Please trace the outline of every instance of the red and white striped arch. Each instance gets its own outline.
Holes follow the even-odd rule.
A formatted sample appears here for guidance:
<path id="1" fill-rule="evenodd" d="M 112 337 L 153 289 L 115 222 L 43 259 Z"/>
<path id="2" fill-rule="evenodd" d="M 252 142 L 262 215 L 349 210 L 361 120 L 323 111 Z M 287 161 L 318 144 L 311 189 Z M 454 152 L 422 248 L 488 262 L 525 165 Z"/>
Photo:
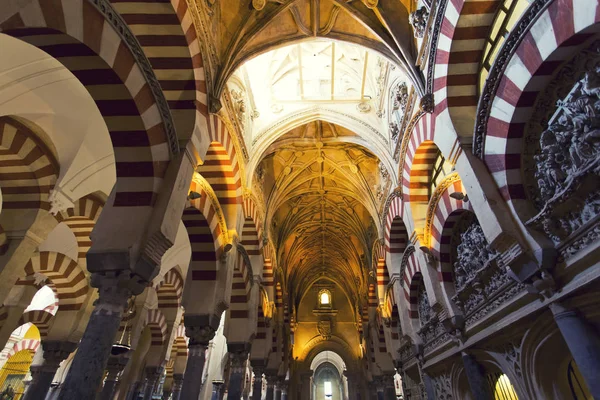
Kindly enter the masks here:
<path id="1" fill-rule="evenodd" d="M 178 309 L 181 304 L 181 298 L 183 290 L 183 279 L 177 267 L 171 268 L 157 284 L 155 288 L 157 292 L 159 309 Z"/>
<path id="2" fill-rule="evenodd" d="M 415 252 L 413 252 L 410 256 L 406 258 L 406 265 L 403 266 L 404 270 L 403 276 L 404 284 L 403 284 L 405 296 L 410 307 L 408 311 L 411 318 L 418 318 L 418 309 L 417 304 L 418 290 L 423 278 L 421 272 L 421 268 Z"/>
<path id="3" fill-rule="evenodd" d="M 167 338 L 167 325 L 165 317 L 162 312 L 158 309 L 147 310 L 147 318 L 146 323 L 150 330 L 151 334 L 151 346 L 162 346 L 165 342 Z"/>
<path id="4" fill-rule="evenodd" d="M 63 254 L 52 252 L 41 252 L 34 255 L 25 266 L 25 273 L 27 277 L 31 277 L 37 273 L 47 277 L 52 282 L 53 288 L 58 299 L 60 311 L 76 311 L 81 308 L 89 290 L 89 286 L 87 280 L 83 271 L 76 262 Z M 22 280 L 24 284 L 28 279 L 20 279 L 17 284 Z"/>
<path id="5" fill-rule="evenodd" d="M 48 200 L 50 192 L 54 187 L 60 172 L 60 167 L 52 152 L 44 142 L 27 126 L 13 118 L 7 117 L 0 117 L 0 175 L 2 179 L 2 209 L 4 214 L 10 213 L 14 210 L 31 209 L 39 209 L 50 210 L 50 204 Z"/>
<path id="6" fill-rule="evenodd" d="M 58 222 L 63 222 L 71 229 L 76 239 L 78 247 L 78 263 L 84 270 L 87 264 L 86 259 L 86 255 L 92 244 L 90 236 L 96 222 L 102 211 L 104 205 L 102 201 L 91 195 L 89 195 L 78 200 L 74 203 L 74 207 L 68 209 L 60 212 L 55 217 Z"/>
<path id="7" fill-rule="evenodd" d="M 394 253 L 403 252 L 403 250 L 399 251 L 402 246 L 401 242 L 402 238 L 402 234 L 394 223 L 398 218 L 402 219 L 404 215 L 404 210 L 402 198 L 399 193 L 394 192 L 390 195 L 394 197 L 389 203 L 388 207 L 385 214 L 385 222 L 384 237 L 385 249 L 387 252 Z M 404 229 L 406 231 L 405 226 Z"/>
<path id="8" fill-rule="evenodd" d="M 581 45 L 600 31 L 600 4 L 596 1 L 562 0 L 554 0 L 533 24 L 509 60 L 492 104 L 485 134 L 484 160 L 503 196 L 516 210 L 522 209 L 522 205 L 527 201 L 521 173 L 521 156 L 524 144 L 523 138 L 525 126 L 532 112 L 538 96 L 564 62 L 570 59 L 581 49 Z"/>
<path id="9" fill-rule="evenodd" d="M 54 316 L 52 313 L 46 310 L 32 310 L 23 313 L 18 323 L 19 326 L 29 323 L 34 324 L 38 329 L 40 333 L 40 338 L 45 338 L 50 328 L 51 322 Z"/>
<path id="10" fill-rule="evenodd" d="M 39 347 L 41 342 L 36 339 L 23 339 L 15 344 L 7 356 L 8 359 L 20 351 L 25 350 L 29 350 L 34 355 Z"/>
<path id="11" fill-rule="evenodd" d="M 262 219 L 260 215 L 260 212 L 252 196 L 248 196 L 244 199 L 243 203 L 244 217 L 245 215 L 244 224 L 242 230 L 242 243 L 249 255 L 260 255 L 262 247 Z"/>
<path id="12" fill-rule="evenodd" d="M 402 193 L 404 202 L 419 201 L 421 193 L 417 192 L 411 191 L 411 182 L 415 181 L 411 177 L 421 177 L 421 171 L 426 170 L 428 164 L 427 151 L 427 146 L 422 146 L 423 143 L 428 143 L 434 141 L 435 129 L 435 121 L 431 113 L 425 113 L 419 119 L 415 125 L 409 137 L 403 140 L 407 140 L 405 157 L 401 159 L 399 175 L 402 177 Z"/>
<path id="13" fill-rule="evenodd" d="M 229 315 L 231 320 L 242 319 L 248 319 L 249 315 L 248 305 L 251 285 L 250 269 L 246 264 L 245 260 L 242 254 L 238 251 L 238 256 L 235 268 L 233 272 L 232 290 L 230 302 L 230 308 Z"/>
<path id="14" fill-rule="evenodd" d="M 436 117 L 447 111 L 456 131 L 459 136 L 471 137 L 473 133 L 473 127 L 479 95 L 478 86 L 480 64 L 483 54 L 484 47 L 501 0 L 480 1 L 472 0 L 448 0 L 437 46 L 434 74 L 433 89 L 435 105 L 434 113 Z"/>
<path id="15" fill-rule="evenodd" d="M 153 206 L 170 158 L 170 154 L 167 134 L 157 102 L 139 64 L 119 34 L 89 0 L 35 0 L 27 3 L 14 14 L 10 14 L 11 7 L 2 8 L 0 12 L 0 32 L 16 37 L 37 47 L 54 57 L 75 75 L 92 96 L 108 127 L 115 155 L 117 180 L 114 207 L 130 207 Z"/>
<path id="16" fill-rule="evenodd" d="M 373 259 L 372 261 L 376 270 L 377 292 L 378 304 L 383 304 L 385 296 L 385 292 L 388 284 L 389 284 L 390 278 L 386 265 L 385 253 L 385 249 L 383 245 L 378 240 L 374 244 L 372 254 L 373 252 Z"/>
<path id="17" fill-rule="evenodd" d="M 226 220 L 228 226 L 235 227 L 237 220 L 239 209 L 242 202 L 242 187 L 240 166 L 235 146 L 233 135 L 218 115 L 210 115 L 208 122 L 208 130 L 210 141 L 210 145 L 208 149 L 203 164 L 196 169 L 212 187 L 218 199 Z"/>
<path id="18" fill-rule="evenodd" d="M 435 204 L 431 204 L 432 209 L 431 220 L 427 225 L 431 227 L 429 232 L 427 233 L 430 239 L 430 247 L 436 259 L 440 260 L 438 275 L 441 282 L 453 282 L 450 241 L 454 225 L 464 211 L 472 211 L 472 204 L 468 201 L 458 200 L 449 196 L 458 192 L 466 194 L 466 190 L 463 185 L 462 181 L 458 180 L 449 185 L 440 196 Z"/>

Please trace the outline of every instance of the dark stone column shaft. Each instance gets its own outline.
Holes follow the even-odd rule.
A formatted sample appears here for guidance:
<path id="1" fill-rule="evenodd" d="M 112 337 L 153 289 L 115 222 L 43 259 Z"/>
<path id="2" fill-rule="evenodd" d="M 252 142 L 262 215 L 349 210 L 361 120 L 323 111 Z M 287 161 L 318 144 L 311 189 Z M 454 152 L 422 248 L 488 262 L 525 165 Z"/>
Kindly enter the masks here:
<path id="1" fill-rule="evenodd" d="M 268 377 L 267 379 L 267 387 L 265 400 L 274 400 L 274 382 L 270 382 Z"/>
<path id="2" fill-rule="evenodd" d="M 433 381 L 429 375 L 424 372 L 423 371 L 422 376 L 423 382 L 428 399 L 429 400 L 431 400 L 436 399 L 435 390 L 434 386 Z"/>
<path id="3" fill-rule="evenodd" d="M 253 385 L 252 400 L 261 400 L 262 392 L 262 377 L 263 371 L 256 368 L 254 368 L 254 380 Z"/>
<path id="4" fill-rule="evenodd" d="M 202 383 L 202 377 L 205 361 L 205 351 L 207 347 L 207 344 L 193 344 L 190 339 L 187 363 L 183 381 L 183 385 L 180 397 L 181 400 L 196 400 L 200 394 Z"/>
<path id="5" fill-rule="evenodd" d="M 84 333 L 64 384 L 64 388 L 61 394 L 61 400 L 70 400 L 93 399 L 102 381 L 103 374 L 112 348 L 114 338 L 118 330 L 127 301 L 132 294 L 130 288 L 119 286 L 118 279 L 109 279 L 98 284 L 92 275 L 92 284 L 99 288 L 99 296 Z"/>
<path id="6" fill-rule="evenodd" d="M 579 369 L 589 388 L 593 398 L 600 399 L 600 365 L 600 337 L 595 329 L 573 310 L 570 310 L 557 303 L 552 303 L 550 307 L 560 331 Z"/>
<path id="7" fill-rule="evenodd" d="M 228 388 L 228 398 L 235 399 L 241 399 L 245 380 L 245 375 L 246 363 L 248 359 L 248 355 L 250 350 L 250 343 L 245 343 L 229 343 L 228 346 L 230 369 Z"/>
<path id="8" fill-rule="evenodd" d="M 173 374 L 172 395 L 172 400 L 179 400 L 181 392 L 184 376 L 183 374 Z"/>
<path id="9" fill-rule="evenodd" d="M 58 341 L 42 341 L 43 360 L 43 364 L 31 366 L 31 370 L 32 380 L 23 399 L 26 400 L 33 400 L 44 399 L 48 393 L 53 379 L 62 361 L 66 359 L 77 347 L 77 343 Z"/>
<path id="10" fill-rule="evenodd" d="M 275 400 L 281 400 L 282 394 L 281 390 L 278 386 L 276 389 L 275 387 L 275 394 L 274 396 Z"/>
<path id="11" fill-rule="evenodd" d="M 481 365 L 476 361 L 474 357 L 464 352 L 463 351 L 462 356 L 463 363 L 469 386 L 473 395 L 475 400 L 493 400 L 489 385 L 485 377 L 485 372 Z"/>
<path id="12" fill-rule="evenodd" d="M 159 380 L 162 375 L 163 369 L 162 367 L 147 367 L 145 373 L 146 371 L 146 386 L 143 399 L 146 400 L 151 400 L 157 384 Z"/>

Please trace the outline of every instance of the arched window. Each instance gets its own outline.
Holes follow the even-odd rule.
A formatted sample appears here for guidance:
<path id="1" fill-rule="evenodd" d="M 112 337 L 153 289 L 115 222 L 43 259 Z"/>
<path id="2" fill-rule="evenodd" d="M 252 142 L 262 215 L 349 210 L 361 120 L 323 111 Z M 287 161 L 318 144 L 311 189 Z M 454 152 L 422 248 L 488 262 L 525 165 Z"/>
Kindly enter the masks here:
<path id="1" fill-rule="evenodd" d="M 319 294 L 319 305 L 321 306 L 325 306 L 330 307 L 331 305 L 331 293 L 327 290 L 322 290 Z"/>
<path id="2" fill-rule="evenodd" d="M 518 21 L 520 17 L 529 4 L 528 0 L 504 0 L 497 13 L 485 46 L 480 68 L 479 93 L 482 91 L 489 72 L 497 54 L 501 48 L 509 33 Z"/>
<path id="3" fill-rule="evenodd" d="M 492 373 L 487 375 L 488 382 L 493 392 L 493 396 L 495 400 L 518 400 L 518 397 L 514 388 L 507 375 L 500 372 Z"/>
<path id="4" fill-rule="evenodd" d="M 437 186 L 442 182 L 444 178 L 452 172 L 452 165 L 446 161 L 441 152 L 438 150 L 432 169 L 429 190 L 429 198 L 434 193 Z"/>

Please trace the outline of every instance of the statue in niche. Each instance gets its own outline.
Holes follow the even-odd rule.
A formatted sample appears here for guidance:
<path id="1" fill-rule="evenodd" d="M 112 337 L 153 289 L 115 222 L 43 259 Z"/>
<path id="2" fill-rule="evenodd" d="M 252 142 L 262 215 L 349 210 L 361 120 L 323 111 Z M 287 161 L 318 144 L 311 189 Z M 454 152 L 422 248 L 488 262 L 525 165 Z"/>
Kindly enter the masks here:
<path id="1" fill-rule="evenodd" d="M 425 6 L 422 7 L 415 11 L 409 15 L 409 22 L 413 28 L 414 32 L 414 38 L 423 38 L 424 36 L 429 16 L 429 12 Z"/>

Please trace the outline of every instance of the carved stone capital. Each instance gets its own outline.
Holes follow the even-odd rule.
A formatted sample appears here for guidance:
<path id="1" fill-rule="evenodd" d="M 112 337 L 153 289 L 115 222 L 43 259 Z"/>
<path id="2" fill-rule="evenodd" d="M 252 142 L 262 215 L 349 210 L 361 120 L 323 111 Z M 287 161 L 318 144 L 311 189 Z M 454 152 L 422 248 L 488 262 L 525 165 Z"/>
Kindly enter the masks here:
<path id="1" fill-rule="evenodd" d="M 409 15 L 409 24 L 413 27 L 414 33 L 414 38 L 423 38 L 425 34 L 426 29 L 429 16 L 429 12 L 425 6 L 422 7 L 415 11 Z"/>
<path id="2" fill-rule="evenodd" d="M 250 343 L 228 343 L 228 354 L 232 373 L 242 373 L 244 370 L 248 359 L 249 353 L 251 347 Z"/>
<path id="3" fill-rule="evenodd" d="M 190 338 L 189 343 L 190 350 L 199 345 L 205 348 L 214 337 L 220 321 L 217 315 L 187 315 L 184 317 L 185 331 L 186 336 Z"/>
<path id="4" fill-rule="evenodd" d="M 429 113 L 433 113 L 434 109 L 434 99 L 433 94 L 429 93 L 423 96 L 420 101 L 420 109 L 424 112 Z"/>
<path id="5" fill-rule="evenodd" d="M 43 356 L 44 360 L 43 365 L 35 366 L 39 371 L 48 372 L 54 372 L 61 362 L 68 358 L 68 357 L 77 347 L 77 343 L 65 341 L 50 341 L 46 340 L 42 342 Z"/>
<path id="6" fill-rule="evenodd" d="M 51 206 L 50 213 L 56 216 L 57 214 L 70 208 L 73 208 L 74 206 L 73 200 L 68 196 L 67 196 L 61 188 L 56 187 L 50 191 L 49 199 Z"/>

